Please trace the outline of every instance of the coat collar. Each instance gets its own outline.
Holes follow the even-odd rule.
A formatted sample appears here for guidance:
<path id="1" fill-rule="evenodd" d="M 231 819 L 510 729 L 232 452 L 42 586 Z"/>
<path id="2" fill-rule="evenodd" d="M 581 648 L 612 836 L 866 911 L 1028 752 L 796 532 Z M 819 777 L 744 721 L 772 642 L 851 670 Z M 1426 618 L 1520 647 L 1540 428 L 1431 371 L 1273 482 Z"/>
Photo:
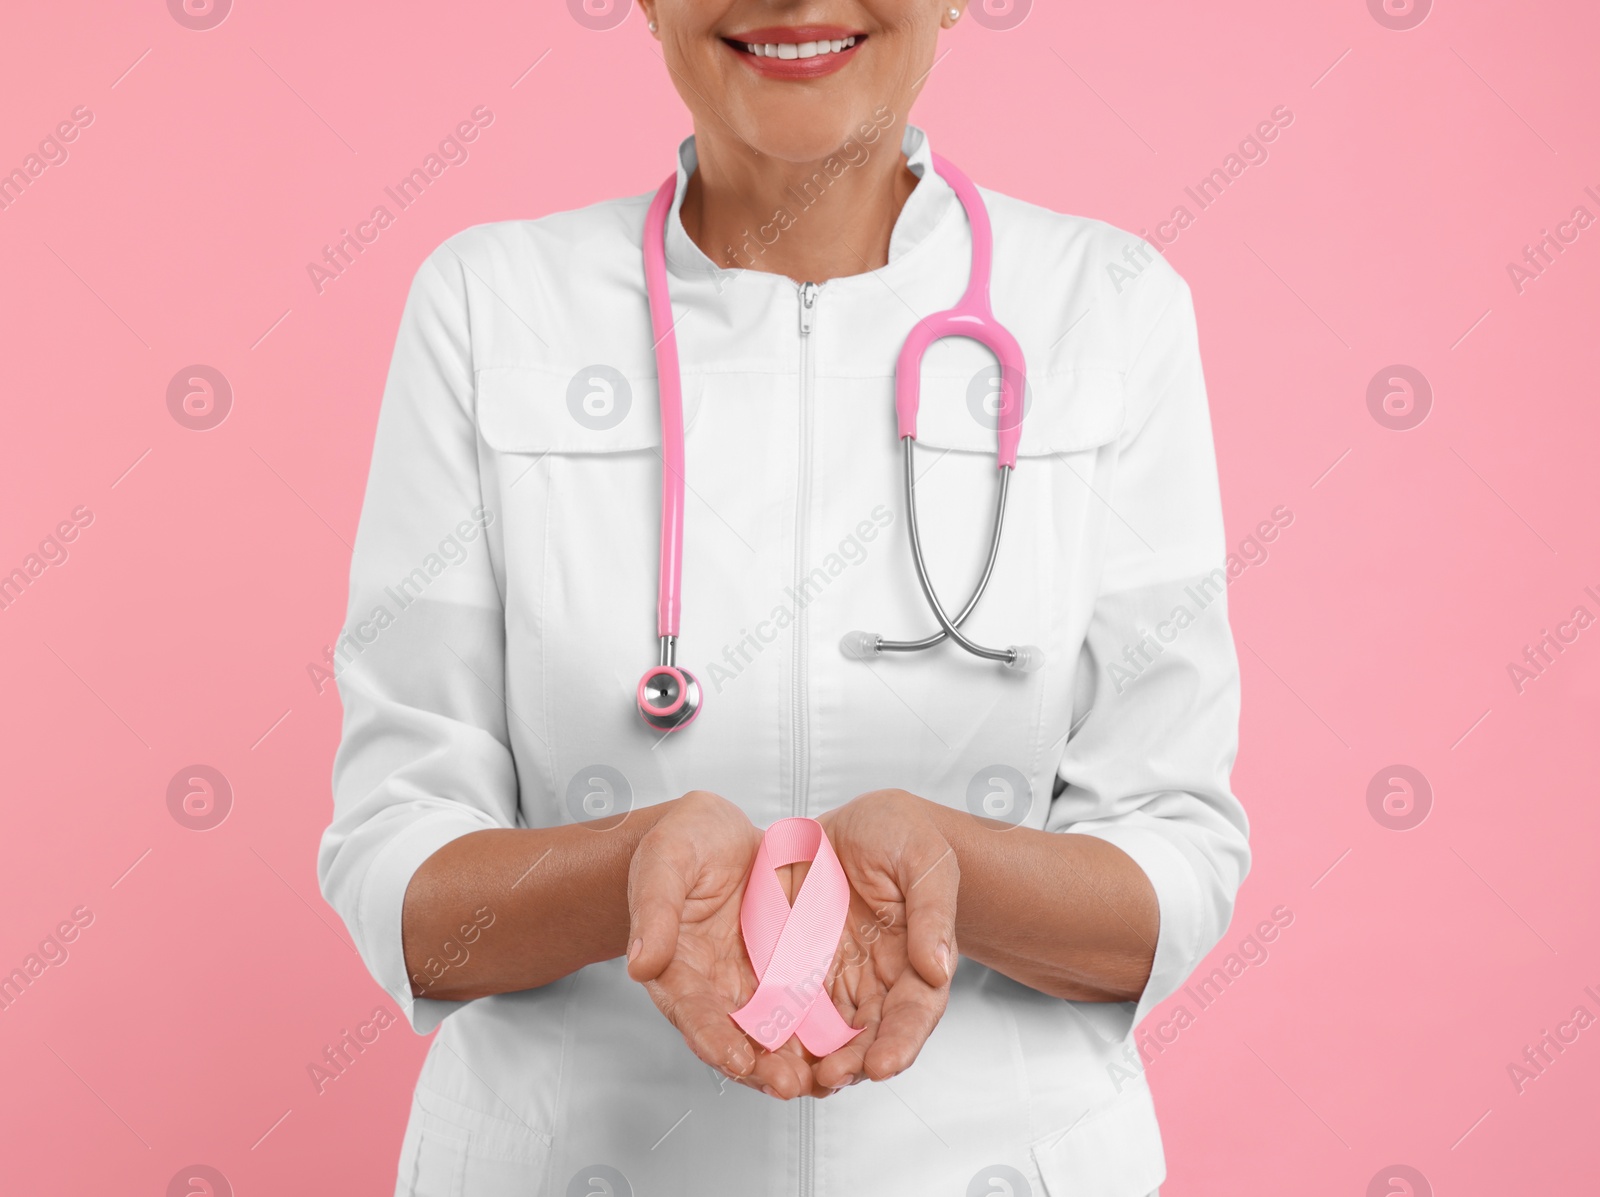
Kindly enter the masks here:
<path id="1" fill-rule="evenodd" d="M 891 234 L 888 265 L 880 270 L 846 278 L 857 279 L 901 273 L 911 252 L 929 239 L 929 234 L 960 204 L 949 185 L 932 167 L 931 148 L 925 131 L 908 123 L 900 146 L 909 168 L 920 180 L 903 206 Z M 698 165 L 693 135 L 684 139 L 678 147 L 676 185 L 673 203 L 667 219 L 666 254 L 669 270 L 678 277 L 723 280 L 742 274 L 760 275 L 771 272 L 723 267 L 709 259 L 684 229 L 679 215 L 689 179 Z M 799 196 L 791 212 L 798 215 L 804 204 Z M 759 245 L 758 230 L 751 230 L 751 246 Z M 773 279 L 789 283 L 783 275 L 770 275 Z"/>

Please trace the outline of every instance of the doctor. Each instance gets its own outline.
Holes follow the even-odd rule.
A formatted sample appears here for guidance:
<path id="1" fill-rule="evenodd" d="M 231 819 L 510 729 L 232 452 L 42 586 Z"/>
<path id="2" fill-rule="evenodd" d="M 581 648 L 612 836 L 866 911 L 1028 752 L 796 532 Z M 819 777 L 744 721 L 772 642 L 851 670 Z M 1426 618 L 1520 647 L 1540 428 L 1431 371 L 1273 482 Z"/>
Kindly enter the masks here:
<path id="1" fill-rule="evenodd" d="M 694 127 L 661 191 L 458 233 L 421 264 L 406 302 L 380 414 L 336 664 L 345 717 L 318 877 L 372 972 L 419 1034 L 433 1031 L 400 1154 L 397 1195 L 733 1193 L 796 1197 L 979 1193 L 1145 1197 L 1166 1175 L 1157 1119 L 1130 1035 L 1221 937 L 1249 862 L 1246 817 L 1230 789 L 1240 687 L 1227 619 L 1219 488 L 1190 292 L 1176 272 L 1132 235 L 971 186 L 906 117 L 964 0 L 653 0 L 642 7 Z M 792 816 L 820 819 L 848 881 L 850 908 L 824 995 L 859 1035 L 822 1057 L 793 1039 L 769 1052 L 729 1017 L 756 989 L 738 912 L 763 828 Z M 807 878 L 799 863 L 776 871 L 791 900 Z"/>

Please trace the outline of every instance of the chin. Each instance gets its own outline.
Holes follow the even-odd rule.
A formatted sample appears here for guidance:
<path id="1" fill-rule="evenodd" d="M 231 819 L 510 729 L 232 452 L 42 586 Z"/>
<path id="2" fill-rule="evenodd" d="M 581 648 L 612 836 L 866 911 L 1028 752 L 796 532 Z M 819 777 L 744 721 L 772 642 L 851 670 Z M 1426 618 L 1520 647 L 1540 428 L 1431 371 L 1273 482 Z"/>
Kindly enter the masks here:
<path id="1" fill-rule="evenodd" d="M 753 105 L 743 108 L 744 118 L 735 124 L 739 135 L 761 153 L 775 159 L 799 164 L 816 162 L 836 153 L 850 140 L 857 137 L 863 120 L 870 124 L 871 116 L 858 116 L 853 108 L 822 108 L 802 100 L 794 103 Z M 872 104 L 862 104 L 862 113 L 872 113 Z"/>

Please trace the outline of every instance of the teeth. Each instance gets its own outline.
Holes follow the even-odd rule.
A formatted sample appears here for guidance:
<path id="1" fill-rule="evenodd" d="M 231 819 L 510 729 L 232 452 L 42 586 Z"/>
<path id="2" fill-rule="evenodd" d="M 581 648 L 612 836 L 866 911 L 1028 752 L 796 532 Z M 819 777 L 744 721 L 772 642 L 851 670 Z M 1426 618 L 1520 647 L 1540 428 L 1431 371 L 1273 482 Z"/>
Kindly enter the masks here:
<path id="1" fill-rule="evenodd" d="M 806 59 L 830 53 L 838 53 L 855 45 L 857 39 L 853 36 L 841 39 L 792 43 L 768 43 L 764 44 L 742 43 L 745 51 L 757 56 L 790 60 L 795 59 Z"/>

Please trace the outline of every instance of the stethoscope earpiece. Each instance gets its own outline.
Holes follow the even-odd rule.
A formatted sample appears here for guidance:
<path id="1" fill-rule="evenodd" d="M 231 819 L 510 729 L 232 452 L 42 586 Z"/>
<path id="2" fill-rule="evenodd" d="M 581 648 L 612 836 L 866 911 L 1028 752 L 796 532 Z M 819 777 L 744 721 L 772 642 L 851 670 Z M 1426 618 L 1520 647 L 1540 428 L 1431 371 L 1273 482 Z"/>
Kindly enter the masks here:
<path id="1" fill-rule="evenodd" d="M 867 660 L 877 656 L 882 638 L 879 634 L 857 630 L 846 633 L 840 642 L 840 648 L 843 655 L 852 659 Z"/>
<path id="2" fill-rule="evenodd" d="M 1039 647 L 1031 645 L 1010 646 L 1011 658 L 1004 663 L 1006 668 L 1022 673 L 1032 673 L 1043 667 L 1046 659 L 1044 653 Z"/>
<path id="3" fill-rule="evenodd" d="M 690 672 L 671 665 L 659 665 L 648 670 L 642 677 L 637 688 L 637 701 L 640 712 L 646 723 L 657 731 L 669 732 L 685 727 L 700 713 L 701 689 L 697 680 Z"/>
<path id="4" fill-rule="evenodd" d="M 884 651 L 885 643 L 880 634 L 857 630 L 846 633 L 840 640 L 839 649 L 845 657 L 858 660 L 870 660 Z M 1008 648 L 1002 662 L 1005 668 L 1020 673 L 1031 673 L 1041 669 L 1046 662 L 1046 654 L 1036 645 L 1013 645 Z"/>

